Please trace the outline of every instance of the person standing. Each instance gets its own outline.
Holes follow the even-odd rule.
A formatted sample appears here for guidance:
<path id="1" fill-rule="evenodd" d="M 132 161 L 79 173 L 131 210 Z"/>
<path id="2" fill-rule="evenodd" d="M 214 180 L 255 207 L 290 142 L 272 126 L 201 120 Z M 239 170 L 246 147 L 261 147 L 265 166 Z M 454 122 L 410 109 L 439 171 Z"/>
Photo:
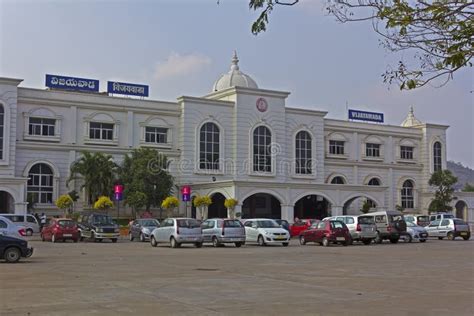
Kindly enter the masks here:
<path id="1" fill-rule="evenodd" d="M 46 224 L 47 218 L 45 214 L 43 213 L 45 212 L 43 212 L 40 217 L 40 232 Z"/>

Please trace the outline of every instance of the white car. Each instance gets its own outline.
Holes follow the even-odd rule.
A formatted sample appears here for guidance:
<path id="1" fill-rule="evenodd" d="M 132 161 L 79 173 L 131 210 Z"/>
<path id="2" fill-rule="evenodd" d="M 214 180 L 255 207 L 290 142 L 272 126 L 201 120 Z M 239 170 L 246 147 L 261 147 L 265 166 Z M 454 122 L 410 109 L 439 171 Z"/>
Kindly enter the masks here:
<path id="1" fill-rule="evenodd" d="M 272 219 L 263 219 L 248 219 L 244 221 L 244 224 L 246 236 L 246 243 L 258 243 L 258 245 L 263 246 L 270 244 L 281 244 L 285 247 L 289 245 L 290 235 L 288 231 L 283 228 L 277 222 Z"/>
<path id="2" fill-rule="evenodd" d="M 415 241 L 424 242 L 426 241 L 428 237 L 428 233 L 426 229 L 424 227 L 417 225 L 412 222 L 408 221 L 406 222 L 407 226 L 407 230 L 406 233 L 402 234 L 400 238 L 405 240 L 405 242 L 410 242 Z"/>
<path id="3" fill-rule="evenodd" d="M 26 235 L 26 231 L 25 227 L 17 225 L 8 219 L 2 216 L 0 216 L 0 235 L 22 238 Z"/>

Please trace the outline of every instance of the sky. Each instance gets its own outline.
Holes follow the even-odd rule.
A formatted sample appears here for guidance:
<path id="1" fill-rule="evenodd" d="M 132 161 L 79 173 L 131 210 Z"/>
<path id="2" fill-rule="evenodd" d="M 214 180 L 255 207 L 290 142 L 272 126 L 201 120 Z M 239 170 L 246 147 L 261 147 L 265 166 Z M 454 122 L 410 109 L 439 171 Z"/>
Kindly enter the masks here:
<path id="1" fill-rule="evenodd" d="M 22 87 L 44 88 L 45 73 L 96 79 L 101 80 L 101 91 L 106 90 L 106 80 L 146 84 L 150 86 L 150 99 L 173 101 L 181 95 L 202 96 L 210 92 L 215 80 L 229 70 L 233 49 L 238 53 L 240 69 L 251 76 L 261 88 L 291 92 L 286 106 L 327 110 L 329 118 L 347 119 L 347 108 L 383 112 L 387 124 L 399 125 L 406 116 L 410 106 L 414 106 L 415 116 L 423 122 L 448 125 L 448 159 L 474 168 L 474 115 L 473 70 L 468 68 L 455 73 L 453 81 L 441 88 L 427 86 L 413 91 L 400 91 L 397 86 L 384 84 L 382 75 L 390 64 L 394 66 L 399 58 L 380 46 L 379 39 L 368 23 L 342 24 L 324 13 L 320 0 L 301 0 L 299 4 L 291 7 L 279 7 L 271 13 L 268 31 L 257 36 L 250 33 L 251 23 L 259 16 L 248 8 L 248 0 L 211 0 L 97 0 L 0 0 L 0 76 L 24 79 Z"/>

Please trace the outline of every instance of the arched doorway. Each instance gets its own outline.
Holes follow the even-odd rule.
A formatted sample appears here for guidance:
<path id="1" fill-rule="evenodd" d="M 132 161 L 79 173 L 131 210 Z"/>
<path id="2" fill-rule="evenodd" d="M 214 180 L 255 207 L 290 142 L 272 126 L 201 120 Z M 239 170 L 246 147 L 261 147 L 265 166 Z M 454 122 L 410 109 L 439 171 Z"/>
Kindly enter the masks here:
<path id="1" fill-rule="evenodd" d="M 295 204 L 294 209 L 294 217 L 301 219 L 322 219 L 326 217 L 330 216 L 330 203 L 327 199 L 320 195 L 306 195 L 298 200 Z"/>
<path id="2" fill-rule="evenodd" d="M 271 194 L 263 193 L 257 193 L 250 196 L 243 201 L 242 210 L 242 219 L 251 218 L 264 218 L 281 219 L 281 205 L 280 201 Z"/>
<path id="3" fill-rule="evenodd" d="M 455 205 L 456 218 L 461 218 L 459 219 L 468 220 L 466 219 L 467 211 L 466 213 L 467 208 L 467 204 L 463 201 L 458 201 Z"/>
<path id="4" fill-rule="evenodd" d="M 376 210 L 377 205 L 376 202 L 368 197 L 364 196 L 357 196 L 352 198 L 351 198 L 344 203 L 343 208 L 343 215 L 360 215 L 369 212 L 377 211 Z"/>
<path id="5" fill-rule="evenodd" d="M 0 213 L 14 213 L 15 211 L 14 204 L 15 202 L 13 196 L 9 193 L 5 191 L 0 191 Z"/>
<path id="6" fill-rule="evenodd" d="M 209 205 L 208 210 L 208 218 L 227 218 L 227 209 L 224 205 L 225 197 L 222 193 L 216 193 L 211 196 L 212 202 L 213 203 Z"/>

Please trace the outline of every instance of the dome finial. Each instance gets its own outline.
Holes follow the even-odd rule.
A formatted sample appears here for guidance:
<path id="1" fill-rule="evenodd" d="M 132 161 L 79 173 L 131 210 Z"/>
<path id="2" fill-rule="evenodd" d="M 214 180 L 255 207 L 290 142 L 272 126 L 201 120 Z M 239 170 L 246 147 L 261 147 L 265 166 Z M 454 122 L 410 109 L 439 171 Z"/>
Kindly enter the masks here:
<path id="1" fill-rule="evenodd" d="M 406 127 L 411 127 L 416 126 L 421 124 L 423 123 L 414 116 L 414 111 L 413 106 L 410 106 L 408 114 L 406 118 L 402 123 L 401 126 Z"/>
<path id="2" fill-rule="evenodd" d="M 231 71 L 235 70 L 239 70 L 239 69 L 238 63 L 239 61 L 236 50 L 234 50 L 233 53 L 231 68 Z"/>

